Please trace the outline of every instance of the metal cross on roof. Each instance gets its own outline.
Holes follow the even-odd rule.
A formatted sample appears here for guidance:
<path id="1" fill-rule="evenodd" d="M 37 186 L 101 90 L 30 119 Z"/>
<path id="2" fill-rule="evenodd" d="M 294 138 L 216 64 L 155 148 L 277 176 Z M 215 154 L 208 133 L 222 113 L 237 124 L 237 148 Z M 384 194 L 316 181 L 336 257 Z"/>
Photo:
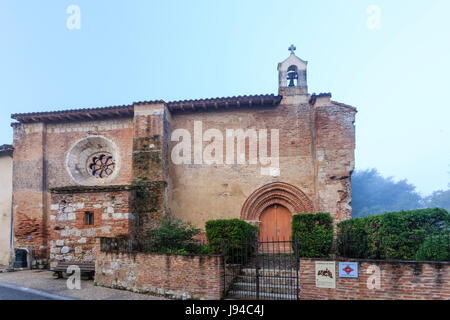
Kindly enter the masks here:
<path id="1" fill-rule="evenodd" d="M 290 53 L 293 54 L 295 53 L 293 52 L 297 49 L 296 48 L 293 44 L 287 49 L 292 52 Z"/>

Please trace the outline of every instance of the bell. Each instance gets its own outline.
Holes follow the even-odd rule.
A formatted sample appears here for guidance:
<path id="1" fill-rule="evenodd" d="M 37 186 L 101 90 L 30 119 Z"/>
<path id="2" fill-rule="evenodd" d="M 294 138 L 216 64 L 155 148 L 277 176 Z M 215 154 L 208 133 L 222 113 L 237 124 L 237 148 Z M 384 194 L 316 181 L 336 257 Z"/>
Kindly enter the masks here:
<path id="1" fill-rule="evenodd" d="M 288 87 L 289 86 L 290 87 L 294 87 L 295 85 L 295 84 L 294 80 L 298 79 L 298 76 L 296 72 L 294 71 L 289 71 L 287 77 L 287 78 L 289 81 L 290 79 Z"/>
<path id="2" fill-rule="evenodd" d="M 294 80 L 295 79 L 291 78 L 288 86 L 291 87 L 295 86 Z"/>

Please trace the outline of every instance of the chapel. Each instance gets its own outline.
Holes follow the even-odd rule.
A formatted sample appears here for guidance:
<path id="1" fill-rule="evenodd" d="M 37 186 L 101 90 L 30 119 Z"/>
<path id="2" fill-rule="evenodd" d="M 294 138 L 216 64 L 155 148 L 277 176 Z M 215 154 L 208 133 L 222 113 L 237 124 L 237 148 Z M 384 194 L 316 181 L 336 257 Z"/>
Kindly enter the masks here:
<path id="1" fill-rule="evenodd" d="M 207 220 L 238 218 L 259 226 L 259 238 L 289 239 L 291 232 L 291 219 L 293 214 L 329 212 L 336 222 L 352 218 L 351 176 L 354 169 L 355 129 L 356 108 L 333 100 L 330 93 L 309 94 L 307 82 L 307 62 L 296 56 L 295 47 L 291 45 L 289 56 L 278 65 L 278 92 L 273 94 L 176 101 L 155 100 L 135 102 L 128 105 L 97 108 L 13 114 L 14 147 L 13 162 L 13 247 L 28 254 L 27 261 L 34 267 L 51 267 L 61 261 L 91 262 L 95 260 L 95 242 L 97 237 L 121 237 L 140 238 L 157 225 L 162 217 L 171 216 L 191 223 L 202 230 Z"/>

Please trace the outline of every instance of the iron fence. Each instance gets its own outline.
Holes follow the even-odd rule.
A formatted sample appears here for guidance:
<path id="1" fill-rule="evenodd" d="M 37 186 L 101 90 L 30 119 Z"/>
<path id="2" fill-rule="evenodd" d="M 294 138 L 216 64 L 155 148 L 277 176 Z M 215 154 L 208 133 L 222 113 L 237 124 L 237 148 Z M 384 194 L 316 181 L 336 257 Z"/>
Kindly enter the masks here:
<path id="1" fill-rule="evenodd" d="M 100 238 L 100 248 L 102 252 L 115 253 L 128 253 L 142 251 L 142 244 L 135 239 L 113 238 Z"/>
<path id="2" fill-rule="evenodd" d="M 300 290 L 299 277 L 299 265 L 300 263 L 298 245 L 298 240 L 274 240 L 265 239 L 268 241 L 233 241 L 233 242 L 222 240 L 222 254 L 225 262 L 223 271 L 224 277 L 224 296 L 233 299 L 281 300 L 295 300 L 299 299 Z"/>
<path id="3" fill-rule="evenodd" d="M 134 238 L 130 239 L 124 238 L 100 238 L 100 247 L 102 252 L 117 253 L 147 252 L 161 253 L 190 254 L 201 253 L 206 244 L 205 240 L 198 240 L 184 241 L 173 239 L 153 239 L 151 238 L 140 240 Z"/>

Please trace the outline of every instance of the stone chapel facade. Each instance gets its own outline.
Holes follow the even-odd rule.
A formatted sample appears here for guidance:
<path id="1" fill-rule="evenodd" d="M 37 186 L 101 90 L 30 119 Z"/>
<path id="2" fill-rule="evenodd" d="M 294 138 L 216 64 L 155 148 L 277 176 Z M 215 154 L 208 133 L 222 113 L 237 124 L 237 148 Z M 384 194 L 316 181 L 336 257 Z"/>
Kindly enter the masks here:
<path id="1" fill-rule="evenodd" d="M 203 230 L 206 220 L 237 218 L 259 225 L 266 236 L 288 236 L 289 225 L 277 226 L 277 222 L 298 213 L 330 212 L 336 222 L 351 218 L 351 175 L 354 168 L 355 131 L 354 123 L 356 111 L 354 107 L 333 101 L 330 94 L 310 95 L 307 90 L 306 71 L 307 63 L 296 56 L 291 49 L 291 55 L 279 65 L 279 95 L 262 95 L 168 102 L 160 101 L 145 101 L 123 106 L 21 114 L 12 114 L 14 135 L 13 184 L 14 247 L 32 252 L 33 264 L 39 266 L 55 265 L 59 261 L 79 261 L 89 262 L 95 259 L 95 237 L 142 237 L 148 229 L 153 228 L 162 216 L 168 215 L 190 222 Z M 224 140 L 229 137 L 227 130 L 241 130 L 247 135 L 244 141 L 250 143 L 256 132 L 266 129 L 269 134 L 267 151 L 271 153 L 272 129 L 278 130 L 279 151 L 279 164 L 275 167 L 249 161 L 252 148 L 244 144 L 246 160 L 242 163 L 206 163 L 201 158 L 211 140 L 207 133 L 222 133 Z M 175 133 L 181 130 L 192 132 L 191 139 L 200 141 L 200 148 L 194 143 L 191 150 L 183 149 L 182 154 L 185 160 L 181 164 L 172 161 L 181 140 Z M 216 149 L 212 154 L 225 157 L 226 151 Z M 192 151 L 192 161 L 186 161 L 187 151 Z"/>

